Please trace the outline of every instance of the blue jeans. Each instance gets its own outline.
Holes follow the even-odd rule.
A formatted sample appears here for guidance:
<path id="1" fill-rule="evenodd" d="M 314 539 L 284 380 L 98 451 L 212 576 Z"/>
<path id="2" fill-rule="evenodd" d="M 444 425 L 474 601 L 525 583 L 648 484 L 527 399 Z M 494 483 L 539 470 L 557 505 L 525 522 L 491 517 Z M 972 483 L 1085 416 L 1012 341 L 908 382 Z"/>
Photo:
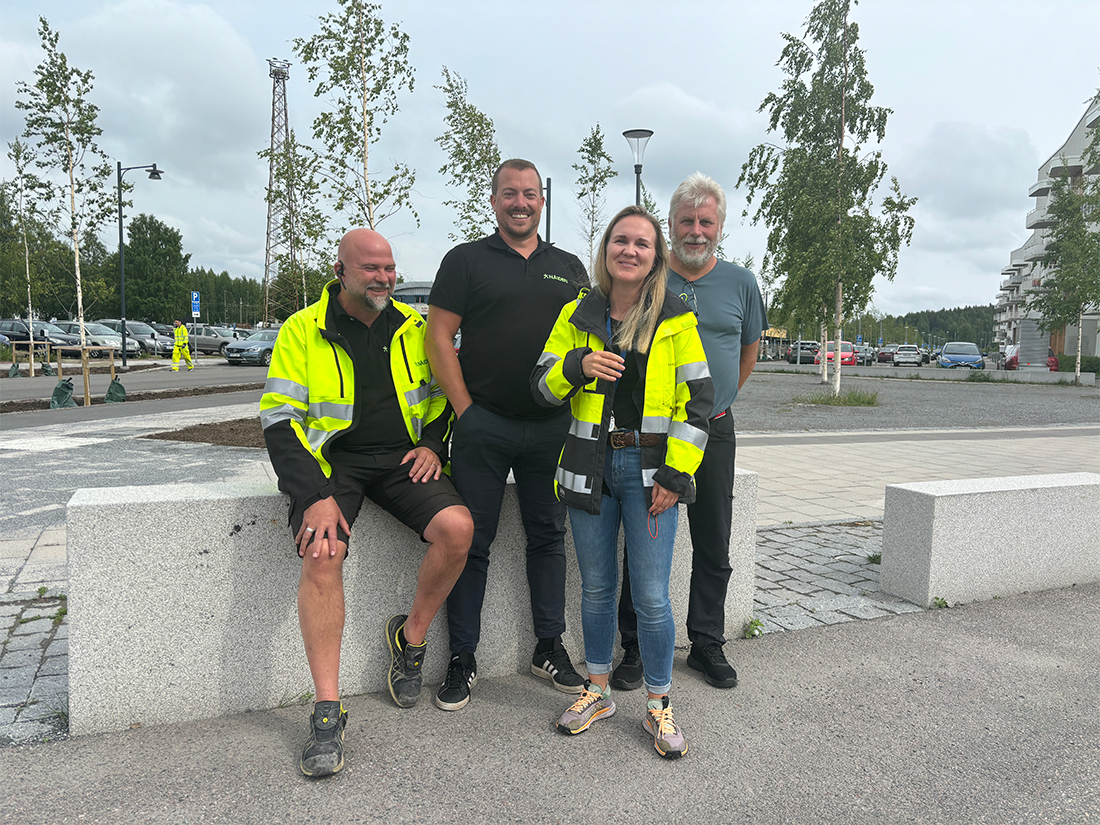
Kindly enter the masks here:
<path id="1" fill-rule="evenodd" d="M 657 517 L 650 516 L 642 480 L 640 450 L 636 447 L 617 449 L 607 446 L 604 481 L 611 495 L 602 495 L 600 516 L 592 515 L 575 508 L 568 508 L 582 581 L 582 612 L 586 665 L 589 674 L 601 675 L 611 672 L 616 629 L 616 606 L 618 586 L 618 536 L 621 521 L 630 551 L 630 574 L 633 600 L 638 619 L 638 639 L 647 691 L 658 695 L 667 693 L 670 687 L 675 637 L 675 626 L 670 602 L 669 587 L 674 543 L 678 520 L 678 507 L 674 506 Z"/>

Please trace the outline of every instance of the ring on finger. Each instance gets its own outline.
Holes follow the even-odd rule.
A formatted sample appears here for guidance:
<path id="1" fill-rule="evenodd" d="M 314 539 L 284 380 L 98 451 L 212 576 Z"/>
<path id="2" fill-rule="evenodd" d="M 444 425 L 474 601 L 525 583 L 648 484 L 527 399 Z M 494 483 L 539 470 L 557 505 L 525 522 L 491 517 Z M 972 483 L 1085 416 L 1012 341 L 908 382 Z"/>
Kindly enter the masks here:
<path id="1" fill-rule="evenodd" d="M 314 533 L 315 531 L 315 529 L 311 527 L 306 527 L 305 530 L 310 533 Z"/>

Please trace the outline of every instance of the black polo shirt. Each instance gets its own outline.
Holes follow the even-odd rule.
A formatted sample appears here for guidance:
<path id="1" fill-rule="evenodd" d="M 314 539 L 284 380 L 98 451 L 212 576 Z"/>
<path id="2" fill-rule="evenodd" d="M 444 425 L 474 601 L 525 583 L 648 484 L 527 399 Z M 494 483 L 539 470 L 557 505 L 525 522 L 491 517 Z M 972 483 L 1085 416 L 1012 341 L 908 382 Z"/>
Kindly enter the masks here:
<path id="1" fill-rule="evenodd" d="M 345 341 L 354 365 L 355 377 L 355 402 L 358 413 L 357 425 L 337 438 L 333 443 L 333 450 L 365 454 L 375 454 L 410 450 L 414 447 L 403 419 L 394 384 L 390 363 L 390 348 L 395 333 L 405 321 L 405 316 L 390 302 L 369 327 L 336 306 L 336 331 Z"/>
<path id="2" fill-rule="evenodd" d="M 499 415 L 522 419 L 541 418 L 556 414 L 558 410 L 540 406 L 531 395 L 530 377 L 563 305 L 576 298 L 580 288 L 590 286 L 586 270 L 578 258 L 540 239 L 537 249 L 526 259 L 506 244 L 498 232 L 481 240 L 456 246 L 443 259 L 430 294 L 429 304 L 460 315 L 462 336 L 459 357 L 465 383 L 474 403 Z"/>

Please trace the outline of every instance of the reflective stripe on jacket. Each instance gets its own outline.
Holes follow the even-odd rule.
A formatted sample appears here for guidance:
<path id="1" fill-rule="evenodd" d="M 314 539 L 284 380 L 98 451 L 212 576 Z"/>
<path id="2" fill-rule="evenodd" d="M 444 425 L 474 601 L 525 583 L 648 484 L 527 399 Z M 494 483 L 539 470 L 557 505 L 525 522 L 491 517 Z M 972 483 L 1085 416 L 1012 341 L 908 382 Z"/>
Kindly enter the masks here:
<path id="1" fill-rule="evenodd" d="M 260 401 L 261 421 L 271 461 L 282 489 L 307 505 L 332 494 L 335 487 L 328 455 L 333 439 L 356 424 L 354 362 L 335 325 L 339 284 L 335 279 L 327 284 L 319 301 L 293 315 L 281 327 L 273 351 L 264 393 Z M 419 313 L 401 302 L 392 302 L 405 317 L 389 345 L 391 372 L 402 417 L 414 445 L 428 447 L 444 458 L 452 413 L 445 396 L 432 377 L 424 345 L 426 325 Z"/>
<path id="2" fill-rule="evenodd" d="M 655 482 L 678 495 L 684 504 L 695 501 L 693 474 L 701 463 L 709 432 L 709 419 L 715 393 L 694 316 L 682 300 L 666 291 L 657 329 L 647 355 L 636 354 L 644 395 L 641 432 L 659 435 L 656 446 L 641 447 L 642 481 L 649 497 Z M 551 407 L 570 401 L 572 421 L 555 476 L 556 495 L 565 503 L 596 515 L 600 510 L 607 439 L 613 405 L 615 382 L 584 378 L 581 361 L 589 352 L 605 349 L 607 299 L 597 291 L 591 291 L 563 307 L 531 378 L 531 390 L 538 402 Z"/>

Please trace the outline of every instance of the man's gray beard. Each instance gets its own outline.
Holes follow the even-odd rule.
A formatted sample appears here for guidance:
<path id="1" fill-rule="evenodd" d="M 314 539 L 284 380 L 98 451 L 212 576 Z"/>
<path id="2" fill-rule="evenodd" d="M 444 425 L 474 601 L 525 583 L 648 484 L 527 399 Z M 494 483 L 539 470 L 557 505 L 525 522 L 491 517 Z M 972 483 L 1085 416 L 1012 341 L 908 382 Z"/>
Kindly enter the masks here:
<path id="1" fill-rule="evenodd" d="M 365 302 L 372 312 L 380 312 L 385 310 L 390 302 L 391 298 L 391 294 L 387 294 L 383 299 L 378 299 L 371 295 L 368 291 L 365 295 Z"/>
<path id="2" fill-rule="evenodd" d="M 672 250 L 678 259 L 689 268 L 698 268 L 706 264 L 715 253 L 718 245 L 716 241 L 706 243 L 703 247 L 703 252 L 698 253 L 691 249 L 687 248 L 685 241 L 681 239 L 673 238 L 671 242 Z"/>

